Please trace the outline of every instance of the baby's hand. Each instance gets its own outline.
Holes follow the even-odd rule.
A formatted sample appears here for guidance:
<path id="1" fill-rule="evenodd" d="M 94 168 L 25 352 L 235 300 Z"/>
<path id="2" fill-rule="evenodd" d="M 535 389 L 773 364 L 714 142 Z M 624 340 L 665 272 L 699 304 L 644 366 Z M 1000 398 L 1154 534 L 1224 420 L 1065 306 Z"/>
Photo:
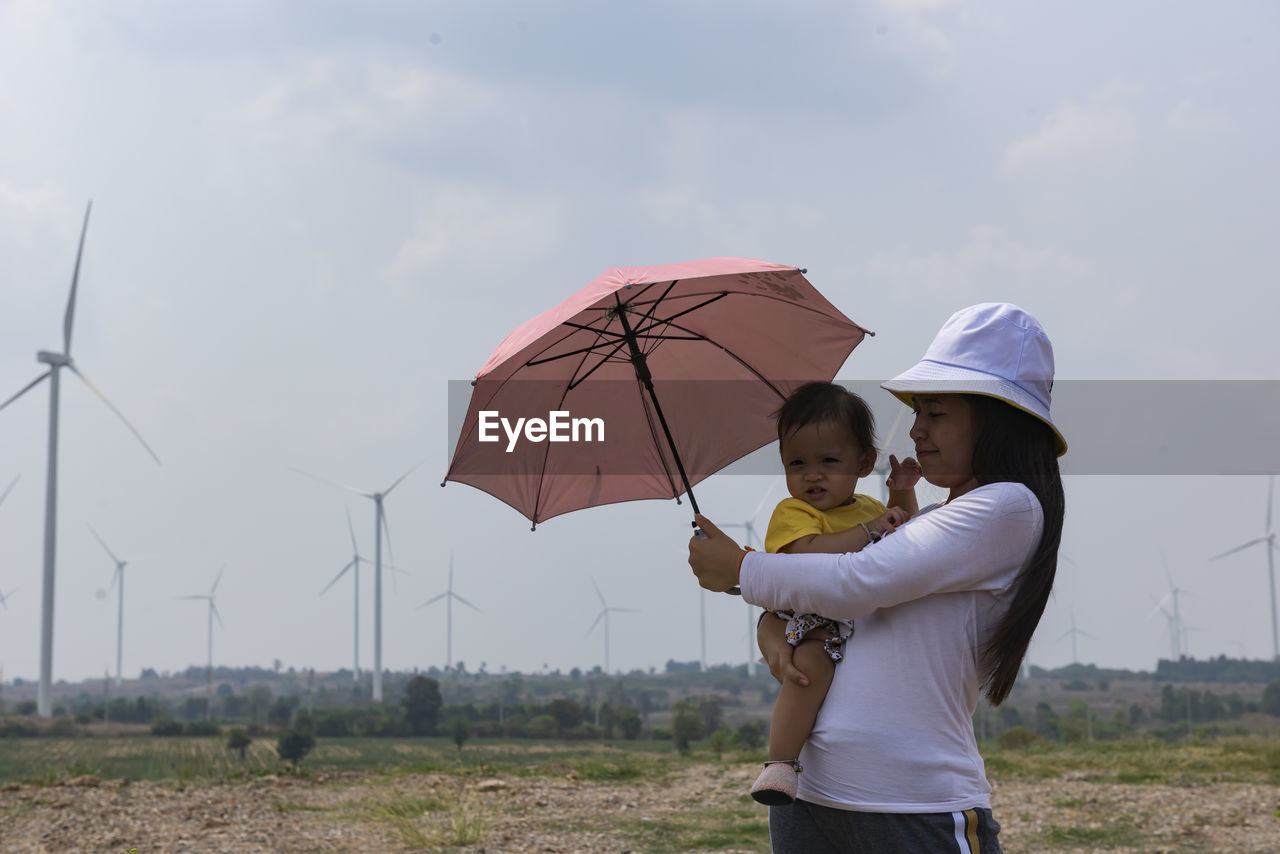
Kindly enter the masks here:
<path id="1" fill-rule="evenodd" d="M 891 454 L 890 459 L 891 471 L 886 483 L 890 490 L 905 490 L 914 488 L 922 476 L 922 470 L 918 462 L 912 456 L 899 461 L 896 456 Z"/>
<path id="2" fill-rule="evenodd" d="M 896 506 L 888 509 L 885 513 L 866 523 L 869 528 L 881 537 L 885 536 L 893 532 L 897 526 L 905 523 L 910 517 L 906 511 Z"/>

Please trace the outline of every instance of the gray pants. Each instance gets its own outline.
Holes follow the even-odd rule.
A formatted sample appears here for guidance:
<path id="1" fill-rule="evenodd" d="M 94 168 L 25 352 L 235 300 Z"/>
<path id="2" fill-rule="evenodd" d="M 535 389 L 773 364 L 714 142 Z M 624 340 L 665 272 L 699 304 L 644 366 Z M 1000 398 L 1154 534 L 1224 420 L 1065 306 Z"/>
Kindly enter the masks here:
<path id="1" fill-rule="evenodd" d="M 1003 854 L 997 838 L 1000 829 L 989 809 L 973 809 L 952 813 L 870 813 L 836 809 L 799 800 L 790 805 L 770 807 L 770 835 L 773 854 L 936 854 Z"/>

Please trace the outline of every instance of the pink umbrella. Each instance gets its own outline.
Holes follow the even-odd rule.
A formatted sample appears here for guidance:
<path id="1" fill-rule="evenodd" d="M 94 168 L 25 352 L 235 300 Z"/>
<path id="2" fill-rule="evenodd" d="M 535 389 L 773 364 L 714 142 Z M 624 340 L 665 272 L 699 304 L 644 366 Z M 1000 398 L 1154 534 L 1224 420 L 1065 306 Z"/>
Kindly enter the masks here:
<path id="1" fill-rule="evenodd" d="M 631 500 L 688 496 L 696 514 L 692 485 L 777 437 L 773 414 L 791 389 L 811 380 L 830 380 L 868 332 L 827 302 L 798 268 L 741 258 L 712 258 L 678 264 L 610 269 L 568 299 L 515 329 L 497 348 L 475 377 L 469 406 L 446 478 L 476 487 L 511 505 L 534 524 L 573 510 Z"/>

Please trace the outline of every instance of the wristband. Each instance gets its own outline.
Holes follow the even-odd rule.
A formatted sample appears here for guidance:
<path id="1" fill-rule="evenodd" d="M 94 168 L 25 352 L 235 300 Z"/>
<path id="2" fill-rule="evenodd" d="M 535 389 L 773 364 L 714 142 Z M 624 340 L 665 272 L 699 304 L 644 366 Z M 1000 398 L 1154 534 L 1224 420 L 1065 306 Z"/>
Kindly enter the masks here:
<path id="1" fill-rule="evenodd" d="M 868 539 L 868 543 L 873 543 L 878 542 L 882 535 L 871 530 L 865 522 L 859 522 L 858 524 L 866 534 Z"/>
<path id="2" fill-rule="evenodd" d="M 742 552 L 739 557 L 737 564 L 737 577 L 740 585 L 742 562 L 748 552 L 756 551 L 754 548 L 748 547 L 744 547 Z"/>

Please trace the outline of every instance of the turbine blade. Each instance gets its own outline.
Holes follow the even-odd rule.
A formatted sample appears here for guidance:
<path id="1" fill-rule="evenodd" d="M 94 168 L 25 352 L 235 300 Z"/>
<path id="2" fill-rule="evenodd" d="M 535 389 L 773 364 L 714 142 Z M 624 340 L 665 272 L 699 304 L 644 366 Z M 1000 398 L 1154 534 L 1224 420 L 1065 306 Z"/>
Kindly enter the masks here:
<path id="1" fill-rule="evenodd" d="M 74 313 L 78 284 L 78 277 L 80 269 L 83 250 L 92 204 L 91 199 L 86 208 L 73 274 L 68 302 L 64 317 L 64 355 L 70 356 Z"/>
<path id="2" fill-rule="evenodd" d="M 133 434 L 157 463 L 161 465 L 161 461 L 149 444 L 125 417 L 106 397 L 73 363 L 68 363 L 67 367 L 81 379 L 86 385 L 118 417 Z"/>
<path id="3" fill-rule="evenodd" d="M 1243 550 L 1256 544 L 1267 540 L 1267 537 L 1258 537 L 1234 548 L 1210 558 L 1210 560 L 1216 560 Z"/>
<path id="4" fill-rule="evenodd" d="M 615 612 L 620 612 L 637 613 L 641 612 L 637 609 L 629 608 L 611 608 L 607 610 Z"/>
<path id="5" fill-rule="evenodd" d="M 356 539 L 352 517 L 350 512 L 349 505 L 344 505 L 353 547 L 353 554 L 358 555 L 358 545 Z"/>
<path id="6" fill-rule="evenodd" d="M 593 577 L 590 580 L 601 603 L 604 608 L 608 608 L 607 604 L 598 586 Z"/>
<path id="7" fill-rule="evenodd" d="M 385 496 L 388 494 L 398 485 L 414 471 L 422 465 L 421 461 L 412 467 L 392 483 L 382 494 Z"/>
<path id="8" fill-rule="evenodd" d="M 95 529 L 92 528 L 91 524 L 85 523 L 93 535 L 103 547 L 114 562 L 118 564 L 121 562 L 118 557 L 114 555 Z"/>
<path id="9" fill-rule="evenodd" d="M 454 598 L 463 604 L 466 605 L 479 613 L 483 613 L 483 611 L 462 597 L 456 594 L 452 594 Z"/>
<path id="10" fill-rule="evenodd" d="M 336 584 L 336 583 L 355 563 L 354 559 L 346 564 L 340 572 L 322 589 L 318 595 L 321 596 Z"/>
<path id="11" fill-rule="evenodd" d="M 221 568 L 211 588 L 209 596 L 211 599 L 216 591 L 216 589 L 225 570 L 225 562 Z"/>
<path id="12" fill-rule="evenodd" d="M 417 606 L 418 609 L 425 607 L 449 595 L 447 592 L 433 597 Z"/>
<path id="13" fill-rule="evenodd" d="M 38 376 L 38 377 L 2 403 L 0 403 L 0 410 L 1 410 L 43 381 L 49 377 L 53 370 L 50 370 Z"/>
<path id="14" fill-rule="evenodd" d="M 210 607 L 212 612 L 220 627 L 225 628 L 219 612 L 214 601 L 210 598 Z"/>
<path id="15" fill-rule="evenodd" d="M 291 466 L 287 467 L 293 471 L 306 477 L 313 479 L 330 486 L 350 492 L 363 497 L 373 498 L 373 494 L 334 482 Z"/>
<path id="16" fill-rule="evenodd" d="M 771 493 L 776 485 L 776 480 L 770 483 L 770 485 L 762 495 L 760 500 L 749 518 L 750 521 L 754 521 L 758 517 Z"/>
<path id="17" fill-rule="evenodd" d="M 1166 596 L 1159 600 L 1152 600 L 1156 602 L 1155 606 L 1145 619 L 1148 619 L 1159 611 L 1165 611 L 1164 606 L 1170 597 L 1167 593 Z M 1165 615 L 1168 616 L 1167 610 Z"/>
<path id="18" fill-rule="evenodd" d="M 183 600 L 196 600 L 194 599 L 206 600 L 212 598 L 205 594 L 192 594 L 194 595 L 176 596 L 173 598 Z"/>
<path id="19" fill-rule="evenodd" d="M 17 483 L 21 476 L 19 473 L 13 480 L 0 496 L 0 504 L 2 504 Z"/>
<path id="20" fill-rule="evenodd" d="M 596 626 L 604 619 L 608 612 L 606 610 L 599 613 L 599 614 L 584 635 L 584 638 L 590 635 Z"/>
<path id="21" fill-rule="evenodd" d="M 392 549 L 391 538 L 385 505 L 382 510 L 381 517 L 383 531 L 385 535 L 387 543 L 387 549 L 388 565 L 394 561 Z M 394 574 L 393 576 L 393 584 L 394 582 Z"/>

